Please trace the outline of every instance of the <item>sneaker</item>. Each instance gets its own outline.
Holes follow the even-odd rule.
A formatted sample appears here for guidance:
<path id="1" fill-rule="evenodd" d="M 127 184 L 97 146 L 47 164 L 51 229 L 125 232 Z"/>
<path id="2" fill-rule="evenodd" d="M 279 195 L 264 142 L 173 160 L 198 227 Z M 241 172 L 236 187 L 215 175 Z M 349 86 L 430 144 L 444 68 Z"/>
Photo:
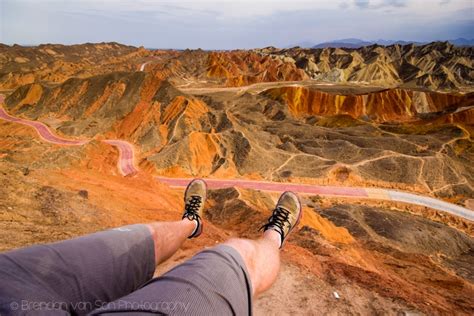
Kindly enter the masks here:
<path id="1" fill-rule="evenodd" d="M 187 238 L 192 238 L 197 237 L 201 234 L 202 230 L 203 223 L 201 218 L 203 214 L 204 206 L 206 200 L 207 188 L 206 183 L 200 179 L 196 179 L 189 183 L 187 187 L 184 195 L 185 209 L 182 219 L 186 218 L 191 221 L 195 221 L 197 224 L 195 229 L 191 235 Z"/>
<path id="2" fill-rule="evenodd" d="M 281 243 L 280 248 L 282 248 L 285 240 L 291 232 L 298 224 L 302 216 L 301 204 L 296 194 L 292 192 L 287 191 L 282 194 L 279 199 L 274 211 L 266 224 L 261 227 L 265 231 L 270 229 L 274 230 L 280 234 L 281 238 Z"/>

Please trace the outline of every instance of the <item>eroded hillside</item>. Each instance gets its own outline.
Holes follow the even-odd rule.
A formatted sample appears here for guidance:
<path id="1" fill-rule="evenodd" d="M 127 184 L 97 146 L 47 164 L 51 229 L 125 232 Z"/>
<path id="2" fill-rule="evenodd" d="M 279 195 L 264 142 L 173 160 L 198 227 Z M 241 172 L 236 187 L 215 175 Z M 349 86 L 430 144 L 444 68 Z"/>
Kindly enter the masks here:
<path id="1" fill-rule="evenodd" d="M 270 88 L 258 93 L 237 93 L 218 90 L 211 93 L 192 95 L 174 86 L 159 72 L 118 72 L 81 79 L 70 79 L 63 84 L 51 87 L 40 84 L 25 85 L 13 92 L 6 100 L 7 109 L 13 113 L 52 124 L 62 134 L 74 137 L 121 138 L 139 146 L 140 166 L 156 174 L 174 176 L 248 177 L 279 181 L 300 181 L 314 183 L 341 183 L 348 185 L 379 186 L 404 189 L 431 194 L 464 204 L 474 194 L 472 132 L 474 99 L 472 94 L 447 94 L 400 89 L 383 90 L 360 94 L 329 92 L 314 87 L 294 86 Z M 433 168 L 445 170 L 441 173 L 432 173 Z"/>
<path id="2" fill-rule="evenodd" d="M 432 90 L 451 90 L 456 89 L 471 91 L 474 79 L 473 60 L 473 47 L 457 47 L 447 42 L 434 42 L 434 43 L 418 46 L 413 44 L 384 46 L 376 45 L 368 46 L 357 49 L 336 48 L 310 49 L 293 48 L 280 50 L 275 48 L 268 48 L 257 51 L 264 55 L 293 58 L 298 67 L 305 70 L 312 78 L 330 82 L 351 82 L 375 84 L 394 87 L 395 86 L 426 88 Z"/>
<path id="3" fill-rule="evenodd" d="M 50 144 L 31 127 L 0 120 L 0 237 L 2 250 L 71 237 L 113 226 L 146 221 L 179 219 L 182 206 L 181 191 L 156 180 L 154 176 L 229 179 L 315 184 L 323 186 L 397 189 L 435 198 L 467 208 L 474 208 L 474 102 L 472 82 L 472 48 L 458 48 L 442 43 L 419 46 L 368 47 L 355 50 L 264 49 L 252 51 L 153 51 L 110 43 L 71 46 L 45 45 L 30 48 L 1 46 L 0 51 L 0 88 L 6 97 L 3 107 L 12 116 L 45 123 L 44 128 L 65 139 L 86 140 L 76 146 Z M 283 253 L 282 272 L 275 286 L 255 303 L 256 314 L 377 313 L 473 314 L 474 222 L 441 211 L 378 197 L 367 199 L 303 195 L 304 215 L 300 229 L 291 237 Z M 202 238 L 188 242 L 158 274 L 203 248 L 232 236 L 257 237 L 260 223 L 269 215 L 279 193 L 239 188 L 211 189 L 205 217 L 206 227 Z M 117 166 L 121 153 L 106 140 L 126 140 L 134 151 L 134 163 L 138 171 L 124 177 Z M 295 299 L 285 300 L 291 293 Z"/>

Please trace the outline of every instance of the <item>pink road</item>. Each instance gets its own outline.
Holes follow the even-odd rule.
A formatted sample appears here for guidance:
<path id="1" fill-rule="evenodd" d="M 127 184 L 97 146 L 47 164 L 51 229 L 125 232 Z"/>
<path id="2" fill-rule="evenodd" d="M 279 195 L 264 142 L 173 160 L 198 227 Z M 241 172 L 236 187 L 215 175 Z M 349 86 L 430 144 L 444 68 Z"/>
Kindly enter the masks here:
<path id="1" fill-rule="evenodd" d="M 133 146 L 129 143 L 125 141 L 121 140 L 104 140 L 103 142 L 107 143 L 114 146 L 118 148 L 119 152 L 118 168 L 124 176 L 136 174 L 138 171 L 134 165 L 134 151 Z"/>
<path id="2" fill-rule="evenodd" d="M 433 198 L 400 191 L 377 188 L 366 188 L 312 185 L 307 184 L 269 182 L 265 181 L 247 180 L 234 179 L 230 180 L 218 179 L 204 179 L 210 189 L 216 189 L 234 187 L 274 192 L 292 191 L 304 195 L 318 195 L 332 197 L 367 199 L 382 200 L 406 203 L 427 207 L 445 212 L 474 222 L 474 212 L 464 207 Z M 184 178 L 155 177 L 159 181 L 173 187 L 185 187 L 193 179 Z"/>
<path id="3" fill-rule="evenodd" d="M 52 143 L 60 145 L 82 145 L 90 141 L 88 140 L 71 140 L 63 138 L 53 134 L 46 125 L 40 122 L 27 120 L 21 118 L 17 118 L 10 115 L 0 106 L 0 118 L 4 120 L 21 124 L 35 128 L 39 136 L 46 141 Z M 0 104 L 2 100 L 3 102 L 3 98 L 0 98 Z"/>
<path id="4" fill-rule="evenodd" d="M 47 142 L 59 145 L 65 145 L 74 146 L 83 145 L 89 142 L 89 140 L 70 140 L 54 135 L 46 125 L 40 122 L 28 120 L 11 116 L 0 106 L 0 118 L 7 121 L 21 124 L 35 128 L 35 129 L 40 137 Z M 133 163 L 134 159 L 134 153 L 133 146 L 128 142 L 120 140 L 105 140 L 104 142 L 117 147 L 119 151 L 119 155 L 118 168 L 122 175 L 126 176 L 137 173 L 137 169 L 135 168 Z M 0 104 L 3 103 L 4 96 L 0 94 Z"/>
<path id="5" fill-rule="evenodd" d="M 304 194 L 317 195 L 349 197 L 368 197 L 367 193 L 364 188 L 346 187 L 320 186 L 307 184 L 285 183 L 258 181 L 235 179 L 230 180 L 218 179 L 204 179 L 210 189 L 215 189 L 232 187 L 236 186 L 241 188 L 276 192 L 291 191 Z M 165 183 L 171 186 L 180 187 L 186 187 L 190 180 L 185 178 L 178 178 L 156 177 L 158 181 Z"/>
<path id="6" fill-rule="evenodd" d="M 141 65 L 139 71 L 143 72 L 145 70 L 145 66 L 153 61 L 149 61 L 147 62 L 146 62 L 142 64 Z"/>

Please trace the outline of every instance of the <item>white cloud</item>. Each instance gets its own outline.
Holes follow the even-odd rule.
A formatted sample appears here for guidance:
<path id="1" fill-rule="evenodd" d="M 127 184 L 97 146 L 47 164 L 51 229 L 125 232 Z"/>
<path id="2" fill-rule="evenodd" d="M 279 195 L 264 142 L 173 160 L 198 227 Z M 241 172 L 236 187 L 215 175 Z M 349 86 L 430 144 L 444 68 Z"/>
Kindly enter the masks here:
<path id="1" fill-rule="evenodd" d="M 94 0 L 75 0 L 70 3 L 76 7 L 80 7 L 104 10 L 111 12 L 124 11 L 133 11 L 142 12 L 158 10 L 168 10 L 172 12 L 180 11 L 183 15 L 200 13 L 203 14 L 216 14 L 229 17 L 244 17 L 269 16 L 279 12 L 284 12 L 306 10 L 338 9 L 340 5 L 347 2 L 347 0 L 297 0 L 293 1 L 277 0 L 216 0 L 212 1 L 206 0 L 177 0 L 173 1 L 161 0 L 104 0 L 100 1 Z M 47 1 L 29 0 L 23 0 L 38 3 Z M 57 0 L 46 0 L 50 3 L 55 2 L 60 2 Z"/>
<path id="2" fill-rule="evenodd" d="M 453 0 L 440 6 L 438 1 L 431 2 L 416 0 L 358 0 L 358 6 L 354 0 L 311 1 L 307 0 L 243 0 L 187 1 L 183 0 L 167 1 L 137 0 L 76 0 L 72 1 L 48 0 L 0 0 L 3 9 L 0 18 L 3 29 L 0 38 L 0 42 L 9 43 L 35 44 L 47 42 L 72 43 L 92 41 L 116 41 L 128 44 L 152 47 L 184 48 L 188 47 L 217 48 L 237 48 L 260 47 L 270 45 L 283 46 L 307 40 L 315 43 L 330 40 L 353 37 L 357 37 L 368 40 L 381 38 L 390 39 L 415 40 L 448 39 L 463 36 L 472 37 L 467 21 L 472 21 L 472 0 Z M 451 25 L 445 26 L 448 21 Z"/>

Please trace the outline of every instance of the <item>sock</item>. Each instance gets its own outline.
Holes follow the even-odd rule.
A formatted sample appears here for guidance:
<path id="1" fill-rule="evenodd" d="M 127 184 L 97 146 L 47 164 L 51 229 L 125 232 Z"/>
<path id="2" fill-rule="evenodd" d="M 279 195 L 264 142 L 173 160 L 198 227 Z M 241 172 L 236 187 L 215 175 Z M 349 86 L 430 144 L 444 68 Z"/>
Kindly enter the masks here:
<path id="1" fill-rule="evenodd" d="M 273 240 L 276 240 L 276 236 L 273 232 L 278 233 L 279 248 L 282 248 L 283 244 L 283 239 L 281 233 L 275 229 L 270 228 L 265 231 L 264 232 L 264 237 L 267 233 L 267 238 L 269 238 Z"/>
<path id="2" fill-rule="evenodd" d="M 193 236 L 196 232 L 198 229 L 198 225 L 199 227 L 197 220 L 196 220 L 191 221 L 195 224 L 195 227 L 193 231 L 190 236 Z"/>

